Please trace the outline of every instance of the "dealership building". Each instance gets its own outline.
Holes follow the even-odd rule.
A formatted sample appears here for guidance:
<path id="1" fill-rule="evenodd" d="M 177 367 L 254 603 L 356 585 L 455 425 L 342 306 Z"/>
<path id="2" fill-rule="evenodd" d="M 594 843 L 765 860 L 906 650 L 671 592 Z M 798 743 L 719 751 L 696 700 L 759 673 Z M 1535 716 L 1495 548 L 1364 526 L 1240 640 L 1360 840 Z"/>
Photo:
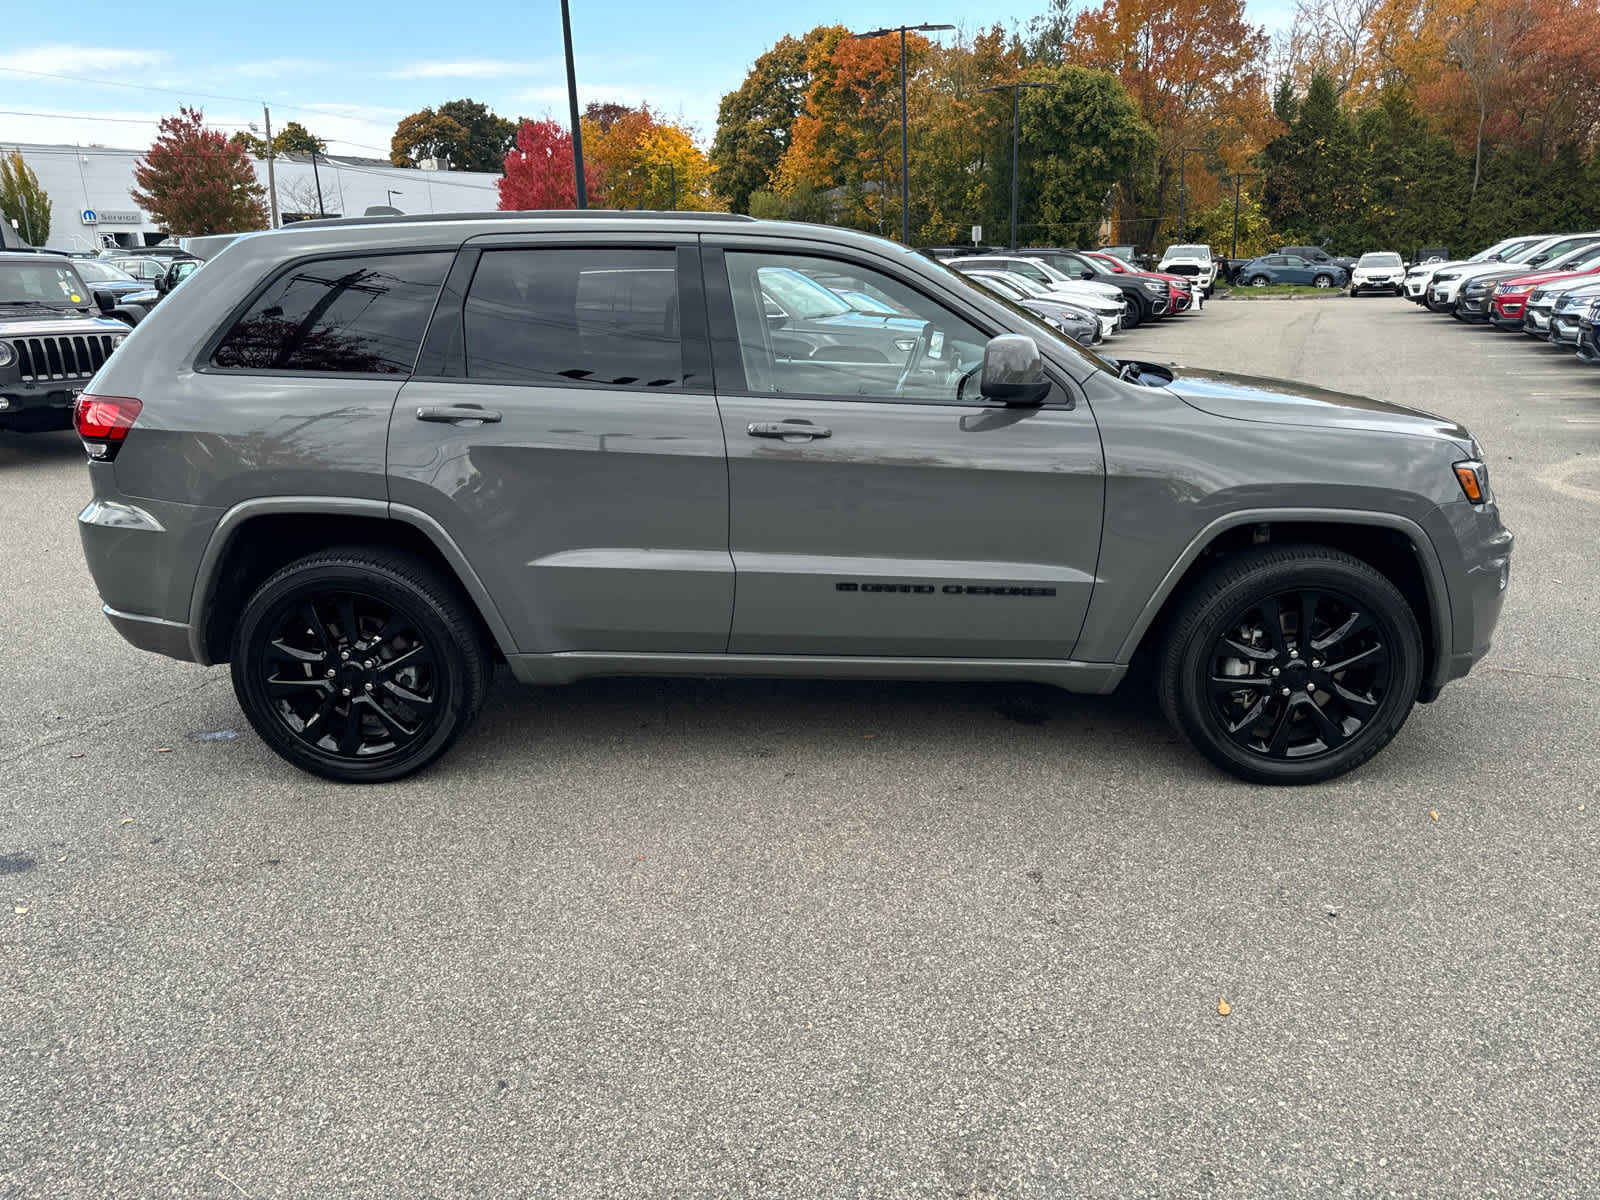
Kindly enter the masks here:
<path id="1" fill-rule="evenodd" d="M 426 213 L 494 210 L 498 205 L 497 174 L 394 167 L 384 160 L 333 155 L 276 155 L 273 164 L 280 221 L 363 213 L 370 207 L 388 206 L 408 213 Z M 52 202 L 51 229 L 45 244 L 64 250 L 91 250 L 109 246 L 133 247 L 160 243 L 168 234 L 133 202 L 134 170 L 145 151 L 94 146 L 0 143 L 0 153 L 19 152 Z M 264 189 L 269 185 L 266 159 L 255 159 L 255 171 Z M 28 241 L 34 241 L 19 221 L 18 232 Z"/>

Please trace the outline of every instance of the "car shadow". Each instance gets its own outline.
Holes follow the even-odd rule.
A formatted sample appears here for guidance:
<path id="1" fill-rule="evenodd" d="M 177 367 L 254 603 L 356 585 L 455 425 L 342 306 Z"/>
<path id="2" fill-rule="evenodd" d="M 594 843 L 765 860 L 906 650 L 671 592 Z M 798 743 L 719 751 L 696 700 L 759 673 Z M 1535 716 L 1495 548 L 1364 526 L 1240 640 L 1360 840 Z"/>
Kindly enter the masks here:
<path id="1" fill-rule="evenodd" d="M 76 434 L 70 431 L 24 434 L 0 430 L 0 470 L 16 465 L 22 466 L 65 462 L 75 459 L 81 462 L 84 458 L 83 447 Z"/>

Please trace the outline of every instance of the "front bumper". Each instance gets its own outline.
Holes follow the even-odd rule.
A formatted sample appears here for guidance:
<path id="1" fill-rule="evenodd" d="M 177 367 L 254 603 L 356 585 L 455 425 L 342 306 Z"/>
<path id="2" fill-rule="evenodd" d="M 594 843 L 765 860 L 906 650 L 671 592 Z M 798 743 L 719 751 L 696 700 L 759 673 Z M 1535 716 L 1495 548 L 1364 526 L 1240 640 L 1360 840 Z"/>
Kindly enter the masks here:
<path id="1" fill-rule="evenodd" d="M 1579 339 L 1577 345 L 1577 358 L 1590 365 L 1600 365 L 1600 327 L 1589 321 L 1585 321 L 1580 327 Z"/>
<path id="2" fill-rule="evenodd" d="M 73 405 L 83 388 L 65 386 L 58 383 L 50 387 L 35 387 L 21 383 L 0 384 L 0 429 L 21 432 L 41 432 L 72 429 Z"/>
<path id="3" fill-rule="evenodd" d="M 1490 316 L 1490 301 L 1487 294 L 1462 295 L 1455 308 L 1455 314 L 1459 319 L 1472 323 L 1480 323 L 1488 320 Z"/>
<path id="4" fill-rule="evenodd" d="M 1441 654 L 1419 698 L 1431 701 L 1446 682 L 1463 677 L 1489 653 L 1509 582 L 1514 536 L 1501 522 L 1496 502 L 1476 506 L 1463 500 L 1441 506 L 1426 523 L 1435 527 L 1429 534 L 1441 556 L 1447 582 L 1452 630 L 1440 646 Z"/>
<path id="5" fill-rule="evenodd" d="M 1387 292 L 1392 292 L 1403 287 L 1402 281 L 1398 277 L 1385 276 L 1381 277 L 1367 277 L 1359 279 L 1352 279 L 1350 286 L 1352 294 L 1367 290 Z"/>
<path id="6" fill-rule="evenodd" d="M 1521 326 L 1523 330 L 1533 336 L 1543 338 L 1550 334 L 1551 330 L 1553 311 L 1550 307 L 1535 307 L 1531 305 L 1525 309 Z"/>
<path id="7" fill-rule="evenodd" d="M 1558 314 L 1551 319 L 1548 332 L 1549 340 L 1556 345 L 1578 346 L 1580 342 L 1581 325 L 1579 316 L 1569 314 Z"/>

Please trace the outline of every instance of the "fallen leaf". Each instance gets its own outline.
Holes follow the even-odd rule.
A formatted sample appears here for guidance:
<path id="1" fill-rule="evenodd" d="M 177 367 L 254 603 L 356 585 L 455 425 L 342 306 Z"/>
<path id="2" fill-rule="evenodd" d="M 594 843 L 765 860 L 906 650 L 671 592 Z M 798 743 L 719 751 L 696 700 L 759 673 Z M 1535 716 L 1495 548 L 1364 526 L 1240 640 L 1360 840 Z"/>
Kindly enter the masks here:
<path id="1" fill-rule="evenodd" d="M 1439 814 L 1434 810 L 1430 810 L 1429 814 L 1431 819 L 1437 822 L 1439 819 Z"/>
<path id="2" fill-rule="evenodd" d="M 869 739 L 874 738 L 878 735 L 874 734 L 863 735 L 863 739 Z"/>
<path id="3" fill-rule="evenodd" d="M 172 753 L 171 747 L 158 747 L 156 752 L 160 754 Z"/>
<path id="4" fill-rule="evenodd" d="M 15 915 L 25 915 L 29 913 L 30 909 L 25 906 L 15 906 L 13 910 Z"/>
<path id="5" fill-rule="evenodd" d="M 84 757 L 84 754 L 80 753 L 72 753 L 68 755 L 69 759 L 80 759 Z"/>
<path id="6" fill-rule="evenodd" d="M 1226 1016 L 1230 1014 L 1232 1010 L 1230 1006 L 1225 999 L 1221 999 L 1218 1004 L 1217 1011 L 1220 1015 Z"/>
<path id="7" fill-rule="evenodd" d="M 58 863 L 63 863 L 67 860 L 67 856 L 64 855 L 58 858 Z"/>
<path id="8" fill-rule="evenodd" d="M 121 824 L 126 824 L 131 823 L 135 821 L 135 817 L 126 817 L 121 819 Z"/>

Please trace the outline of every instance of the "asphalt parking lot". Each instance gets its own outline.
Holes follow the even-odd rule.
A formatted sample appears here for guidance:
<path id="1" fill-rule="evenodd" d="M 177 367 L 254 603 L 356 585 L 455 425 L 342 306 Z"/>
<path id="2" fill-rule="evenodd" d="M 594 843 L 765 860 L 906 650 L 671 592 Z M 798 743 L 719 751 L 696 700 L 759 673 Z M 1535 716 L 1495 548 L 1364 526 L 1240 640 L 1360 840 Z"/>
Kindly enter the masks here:
<path id="1" fill-rule="evenodd" d="M 1119 336 L 1109 353 L 1310 380 L 1459 417 L 1483 441 L 1517 555 L 1496 649 L 1480 670 L 1416 712 L 1390 749 L 1344 781 L 1299 791 L 1248 787 L 1219 774 L 1174 737 L 1143 693 L 1095 701 L 1036 687 L 614 680 L 537 693 L 500 681 L 485 715 L 444 763 L 400 786 L 342 789 L 297 773 L 261 746 L 235 707 L 226 673 L 155 659 L 123 645 L 100 614 L 73 527 L 88 490 L 75 438 L 0 436 L 0 1048 L 0 1194 L 7 1197 L 952 1196 L 1588 1196 L 1600 1174 L 1596 867 L 1600 838 L 1600 594 L 1600 372 L 1519 336 L 1462 326 L 1397 299 L 1214 302 L 1205 312 Z"/>

